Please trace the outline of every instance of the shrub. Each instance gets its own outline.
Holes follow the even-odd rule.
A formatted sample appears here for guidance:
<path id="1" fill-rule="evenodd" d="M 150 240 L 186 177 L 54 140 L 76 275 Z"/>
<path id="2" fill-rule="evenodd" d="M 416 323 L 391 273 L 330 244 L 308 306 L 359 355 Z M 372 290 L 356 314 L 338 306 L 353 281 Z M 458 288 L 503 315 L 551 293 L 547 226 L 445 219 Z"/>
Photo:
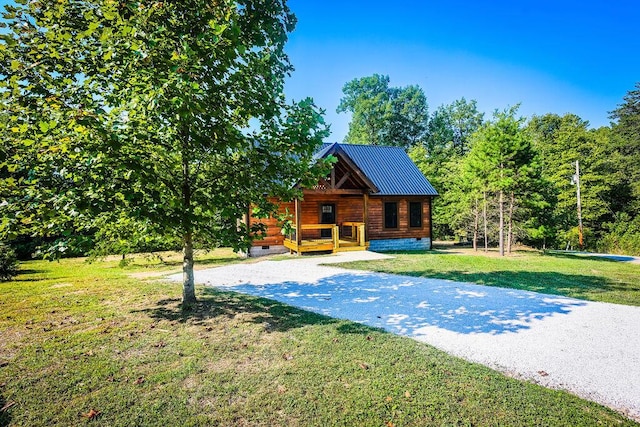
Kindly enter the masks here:
<path id="1" fill-rule="evenodd" d="M 627 213 L 622 213 L 617 215 L 615 222 L 610 224 L 604 225 L 608 231 L 600 241 L 598 247 L 600 251 L 605 252 L 632 255 L 640 255 L 640 215 L 633 219 Z"/>
<path id="2" fill-rule="evenodd" d="M 9 246 L 3 243 L 0 243 L 0 281 L 7 281 L 11 279 L 17 275 L 18 269 L 18 262 L 14 250 Z"/>
<path id="3" fill-rule="evenodd" d="M 558 233 L 558 244 L 560 249 L 580 250 L 579 239 L 579 228 L 576 226 L 566 231 Z M 587 227 L 583 227 L 583 246 L 582 250 L 592 250 L 596 249 L 596 236 L 593 230 Z"/>

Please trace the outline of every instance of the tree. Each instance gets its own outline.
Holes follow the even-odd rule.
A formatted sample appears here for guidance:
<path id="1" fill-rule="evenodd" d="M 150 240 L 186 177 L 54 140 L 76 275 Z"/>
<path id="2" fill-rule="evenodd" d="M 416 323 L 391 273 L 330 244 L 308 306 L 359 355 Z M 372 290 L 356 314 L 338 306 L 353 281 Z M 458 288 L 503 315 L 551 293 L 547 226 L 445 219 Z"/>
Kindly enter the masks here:
<path id="1" fill-rule="evenodd" d="M 423 144 L 410 148 L 409 153 L 412 159 L 440 192 L 442 197 L 438 198 L 434 204 L 434 211 L 433 220 L 435 232 L 439 235 L 444 236 L 449 235 L 461 227 L 464 222 L 460 216 L 462 212 L 468 212 L 466 203 L 461 203 L 469 193 L 460 192 L 462 188 L 467 188 L 459 180 L 461 171 L 460 166 L 468 152 L 471 142 L 471 135 L 482 125 L 484 113 L 477 112 L 476 100 L 468 101 L 463 98 L 450 104 L 438 107 L 431 116 L 428 122 L 427 132 Z"/>
<path id="2" fill-rule="evenodd" d="M 482 210 L 483 229 L 484 251 L 487 252 L 489 243 L 489 227 L 488 214 L 490 197 L 495 187 L 492 181 L 495 163 L 491 157 L 492 151 L 486 133 L 490 128 L 490 123 L 486 123 L 472 136 L 474 149 L 472 149 L 464 159 L 463 166 L 463 172 L 458 179 L 467 184 L 462 187 L 465 193 L 474 195 L 474 207 L 476 210 L 476 215 L 474 215 L 474 238 L 477 238 L 476 225 L 476 217 L 480 211 L 477 207 L 476 199 L 482 198 L 481 206 Z M 477 248 L 477 242 L 474 242 L 474 248 Z"/>
<path id="3" fill-rule="evenodd" d="M 422 89 L 418 86 L 413 85 L 402 88 L 389 87 L 389 76 L 375 75 L 352 80 L 343 86 L 343 96 L 336 112 L 351 112 L 352 116 L 345 142 L 358 144 L 387 145 L 401 146 L 407 149 L 419 142 L 423 141 L 428 121 L 428 108 L 426 98 Z"/>
<path id="4" fill-rule="evenodd" d="M 621 166 L 622 178 L 624 185 L 630 189 L 630 199 L 626 205 L 618 208 L 635 215 L 640 211 L 640 167 L 637 166 L 640 164 L 640 82 L 637 82 L 634 90 L 630 90 L 623 98 L 624 102 L 617 107 L 610 115 L 611 119 L 615 120 L 613 127 L 612 138 L 617 147 L 617 163 Z M 621 191 L 619 189 L 616 194 L 620 195 Z"/>
<path id="5" fill-rule="evenodd" d="M 575 173 L 575 162 L 580 161 L 582 216 L 585 228 L 597 238 L 604 232 L 604 224 L 612 220 L 615 204 L 628 199 L 628 193 L 622 181 L 624 177 L 618 164 L 620 160 L 612 141 L 610 128 L 590 130 L 587 122 L 572 113 L 561 116 L 549 114 L 539 117 L 533 116 L 527 127 L 535 148 L 540 154 L 543 178 L 553 186 L 553 191 L 547 199 L 555 202 L 550 224 L 544 224 L 549 229 L 554 228 L 558 230 L 557 240 L 571 243 L 578 222 L 576 188 L 571 179 Z M 594 247 L 593 242 L 586 241 L 587 246 Z"/>
<path id="6" fill-rule="evenodd" d="M 3 179 L 14 184 L 3 196 L 3 235 L 26 223 L 39 232 L 47 233 L 45 223 L 64 232 L 92 229 L 96 221 L 127 216 L 153 226 L 160 234 L 181 239 L 184 256 L 183 307 L 196 302 L 193 278 L 193 241 L 231 245 L 236 250 L 246 249 L 262 229 L 239 226 L 237 221 L 253 207 L 266 216 L 276 208 L 263 195 L 290 198 L 296 194 L 295 183 L 308 184 L 327 169 L 312 155 L 327 132 L 321 114 L 310 99 L 287 105 L 283 93 L 284 77 L 293 70 L 283 47 L 297 20 L 282 0 L 264 2 L 188 0 L 177 2 L 118 2 L 110 0 L 66 2 L 19 2 L 4 14 L 9 27 L 0 44 L 4 59 L 0 68 L 3 114 L 11 113 L 1 134 L 9 143 L 2 163 Z M 20 221 L 4 221 L 9 211 Z"/>
<path id="7" fill-rule="evenodd" d="M 498 197 L 499 226 L 498 227 L 500 256 L 505 254 L 505 218 L 507 226 L 506 248 L 509 253 L 513 239 L 513 220 L 519 197 L 525 196 L 535 173 L 535 169 L 532 164 L 534 157 L 534 153 L 529 140 L 523 129 L 524 119 L 516 117 L 519 104 L 500 112 L 494 112 L 494 121 L 486 124 L 474 135 L 474 143 L 469 155 L 472 166 L 476 173 L 486 184 L 486 189 L 495 193 Z"/>

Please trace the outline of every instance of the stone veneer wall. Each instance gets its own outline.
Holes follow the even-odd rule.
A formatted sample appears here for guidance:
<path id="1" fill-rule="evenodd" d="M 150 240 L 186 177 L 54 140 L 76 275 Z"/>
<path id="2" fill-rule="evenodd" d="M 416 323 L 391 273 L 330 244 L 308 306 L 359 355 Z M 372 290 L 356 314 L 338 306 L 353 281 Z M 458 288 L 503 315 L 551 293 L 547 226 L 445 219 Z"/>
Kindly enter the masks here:
<path id="1" fill-rule="evenodd" d="M 370 243 L 369 250 L 374 251 L 393 251 L 416 250 L 431 250 L 431 239 L 424 237 L 420 239 L 416 238 L 384 239 L 378 240 L 371 240 Z"/>

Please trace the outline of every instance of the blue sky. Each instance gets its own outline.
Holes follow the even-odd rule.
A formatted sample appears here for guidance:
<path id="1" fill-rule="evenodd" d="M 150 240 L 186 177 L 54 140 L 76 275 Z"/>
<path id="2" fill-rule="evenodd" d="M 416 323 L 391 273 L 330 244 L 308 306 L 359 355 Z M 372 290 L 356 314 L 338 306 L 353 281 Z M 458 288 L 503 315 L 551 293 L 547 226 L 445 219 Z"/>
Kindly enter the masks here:
<path id="1" fill-rule="evenodd" d="M 298 18 L 298 24 L 287 45 L 287 51 L 296 70 L 285 86 L 287 97 L 297 100 L 310 95 L 326 112 L 326 119 L 332 130 L 331 141 L 342 141 L 348 129 L 349 115 L 334 112 L 342 95 L 342 86 L 351 79 L 376 73 L 389 75 L 393 86 L 420 85 L 426 93 L 430 110 L 463 97 L 477 100 L 479 108 L 489 117 L 492 111 L 521 102 L 521 115 L 572 112 L 589 121 L 592 127 L 609 125 L 608 115 L 640 78 L 640 0 L 590 1 L 543 0 L 533 1 L 416 1 L 402 0 L 382 1 L 290 0 L 289 5 Z"/>
<path id="2" fill-rule="evenodd" d="M 348 130 L 349 114 L 336 112 L 343 86 L 349 80 L 377 73 L 389 75 L 393 86 L 420 85 L 426 93 L 431 112 L 443 104 L 464 97 L 477 100 L 479 108 L 489 116 L 493 110 L 521 103 L 521 115 L 574 112 L 595 127 L 609 124 L 608 115 L 640 78 L 640 0 L 583 1 L 567 0 L 508 1 L 424 0 L 289 0 L 288 4 L 298 17 L 297 29 L 291 34 L 286 49 L 296 70 L 285 87 L 288 98 L 298 100 L 310 95 L 325 112 L 332 131 L 329 141 L 342 141 Z M 0 6 L 7 4 L 8 0 L 0 0 Z"/>

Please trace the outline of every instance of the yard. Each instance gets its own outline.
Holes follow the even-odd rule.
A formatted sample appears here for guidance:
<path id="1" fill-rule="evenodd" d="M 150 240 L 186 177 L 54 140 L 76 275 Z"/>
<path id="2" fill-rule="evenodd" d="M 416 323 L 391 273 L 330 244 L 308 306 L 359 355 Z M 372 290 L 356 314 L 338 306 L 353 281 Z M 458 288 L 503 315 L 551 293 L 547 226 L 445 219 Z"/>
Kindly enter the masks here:
<path id="1" fill-rule="evenodd" d="M 128 267 L 118 267 L 118 259 L 87 263 L 82 259 L 68 259 L 57 262 L 34 261 L 22 264 L 22 271 L 15 281 L 0 284 L 0 408 L 0 426 L 9 425 L 270 425 L 368 425 L 373 426 L 446 425 L 636 425 L 631 421 L 608 409 L 569 394 L 509 378 L 490 369 L 454 358 L 429 346 L 371 328 L 306 312 L 269 300 L 198 287 L 199 306 L 187 315 L 179 311 L 180 286 L 159 279 L 164 274 L 179 270 L 179 256 L 166 255 L 163 262 L 138 256 Z M 368 263 L 363 267 L 406 274 L 429 275 L 501 286 L 514 282 L 513 286 L 586 298 L 640 305 L 637 265 L 523 254 L 505 260 L 435 251 L 428 255 L 400 254 L 395 262 Z M 199 255 L 201 268 L 242 261 L 225 249 Z"/>
<path id="2" fill-rule="evenodd" d="M 514 252 L 511 256 L 499 257 L 495 249 L 486 254 L 480 250 L 476 252 L 469 248 L 459 248 L 448 245 L 436 245 L 432 251 L 425 253 L 415 252 L 393 253 L 394 258 L 390 260 L 360 262 L 341 265 L 345 267 L 412 276 L 427 277 L 474 283 L 490 286 L 519 289 L 589 300 L 629 305 L 640 306 L 640 264 L 635 264 L 594 257 L 579 257 L 559 252 L 544 254 L 538 251 L 522 250 Z"/>

